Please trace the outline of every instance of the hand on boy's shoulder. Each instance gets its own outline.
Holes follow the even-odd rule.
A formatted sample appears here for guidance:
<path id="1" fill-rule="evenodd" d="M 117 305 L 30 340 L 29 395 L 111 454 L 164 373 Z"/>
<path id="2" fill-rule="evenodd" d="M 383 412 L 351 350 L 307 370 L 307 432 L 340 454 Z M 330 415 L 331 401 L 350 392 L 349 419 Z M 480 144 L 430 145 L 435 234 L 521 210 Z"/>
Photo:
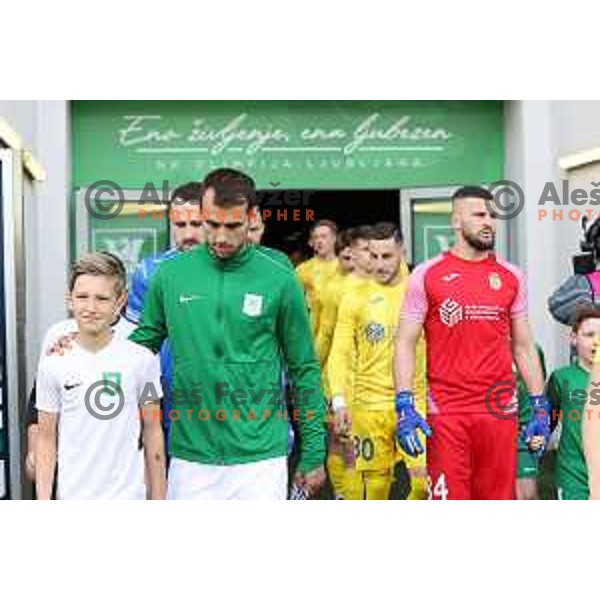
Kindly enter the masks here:
<path id="1" fill-rule="evenodd" d="M 54 355 L 63 356 L 72 349 L 73 342 L 78 332 L 73 332 L 71 333 L 62 335 L 47 351 L 46 354 L 48 356 Z"/>

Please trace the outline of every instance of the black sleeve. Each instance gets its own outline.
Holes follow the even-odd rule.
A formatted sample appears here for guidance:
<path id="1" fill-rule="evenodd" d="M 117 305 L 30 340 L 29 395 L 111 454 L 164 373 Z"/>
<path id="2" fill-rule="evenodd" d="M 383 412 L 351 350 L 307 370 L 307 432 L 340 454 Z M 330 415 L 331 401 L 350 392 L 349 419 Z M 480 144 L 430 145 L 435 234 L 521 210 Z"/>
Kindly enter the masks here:
<path id="1" fill-rule="evenodd" d="M 36 385 L 35 380 L 29 396 L 28 404 L 26 414 L 26 427 L 33 425 L 38 423 L 38 411 L 36 407 Z"/>
<path id="2" fill-rule="evenodd" d="M 573 275 L 566 280 L 548 299 L 548 309 L 555 320 L 565 325 L 571 326 L 574 320 L 577 306 L 583 304 L 594 304 L 594 296 L 592 287 L 587 277 L 583 275 Z"/>

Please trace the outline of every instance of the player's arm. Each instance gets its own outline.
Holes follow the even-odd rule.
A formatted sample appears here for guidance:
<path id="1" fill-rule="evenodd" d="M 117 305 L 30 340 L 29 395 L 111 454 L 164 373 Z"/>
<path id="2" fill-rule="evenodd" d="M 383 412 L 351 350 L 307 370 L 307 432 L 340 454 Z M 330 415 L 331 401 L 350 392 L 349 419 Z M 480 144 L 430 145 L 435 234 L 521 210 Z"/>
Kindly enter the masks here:
<path id="1" fill-rule="evenodd" d="M 510 309 L 511 323 L 511 340 L 513 360 L 529 393 L 529 400 L 532 411 L 532 417 L 523 432 L 523 437 L 530 450 L 539 458 L 544 452 L 550 436 L 550 406 L 544 394 L 544 376 L 539 355 L 535 346 L 528 319 L 526 281 L 523 273 L 517 270 L 515 274 L 517 281 L 517 289 Z"/>
<path id="2" fill-rule="evenodd" d="M 424 269 L 417 269 L 408 279 L 406 294 L 399 317 L 399 324 L 394 346 L 393 374 L 396 393 L 395 402 L 397 417 L 397 438 L 402 449 L 410 456 L 415 457 L 424 452 L 424 448 L 418 434 L 418 429 L 427 436 L 431 435 L 431 429 L 422 416 L 415 408 L 414 386 L 417 363 L 417 345 L 422 334 L 423 324 L 425 320 L 428 308 L 427 296 L 425 290 Z"/>
<path id="3" fill-rule="evenodd" d="M 350 418 L 347 405 L 347 400 L 350 393 L 350 386 L 353 379 L 353 371 L 355 364 L 355 357 L 357 353 L 357 336 L 358 310 L 355 297 L 347 295 L 341 301 L 334 329 L 332 342 L 326 367 L 331 395 L 331 408 L 334 420 L 334 430 L 336 434 L 341 435 L 346 434 L 350 428 Z"/>
<path id="4" fill-rule="evenodd" d="M 424 270 L 417 268 L 413 274 L 408 277 L 406 294 L 398 318 L 398 326 L 394 346 L 393 373 L 396 393 L 407 390 L 412 391 L 416 368 L 416 354 L 417 344 L 422 335 L 422 330 L 428 308 L 428 302 L 425 287 Z"/>
<path id="5" fill-rule="evenodd" d="M 550 435 L 550 405 L 544 393 L 544 377 L 538 353 L 534 343 L 529 322 L 525 313 L 512 319 L 511 324 L 511 335 L 513 358 L 529 394 L 529 400 L 532 410 L 532 416 L 523 433 L 523 437 L 530 450 L 539 457 L 543 454 Z"/>
<path id="6" fill-rule="evenodd" d="M 396 392 L 405 391 L 407 390 L 412 391 L 416 372 L 416 354 L 417 344 L 422 334 L 422 324 L 417 322 L 401 320 L 395 342 L 395 347 L 393 366 L 394 381 Z"/>
<path id="7" fill-rule="evenodd" d="M 319 321 L 319 327 L 316 338 L 316 347 L 322 369 L 324 369 L 330 352 L 337 319 L 340 300 L 340 293 L 337 286 L 335 288 L 332 283 L 324 292 Z"/>
<path id="8" fill-rule="evenodd" d="M 585 410 L 585 418 L 583 418 L 582 433 L 584 451 L 588 472 L 588 477 L 590 493 L 590 499 L 600 500 L 600 386 L 596 383 L 600 381 L 600 348 L 597 341 L 594 357 L 594 362 L 590 376 L 590 384 L 587 397 L 589 406 Z"/>
<path id="9" fill-rule="evenodd" d="M 544 376 L 537 349 L 534 342 L 533 337 L 527 316 L 523 315 L 511 320 L 511 330 L 512 350 L 515 363 L 530 395 L 539 395 L 543 394 L 544 386 Z"/>
<path id="10" fill-rule="evenodd" d="M 403 319 L 400 324 L 395 344 L 394 363 L 394 383 L 396 391 L 395 404 L 398 421 L 397 426 L 397 438 L 402 449 L 411 457 L 416 457 L 424 453 L 424 446 L 419 438 L 418 429 L 426 436 L 431 436 L 431 429 L 419 411 L 415 407 L 415 380 L 417 361 L 417 345 L 422 332 L 422 327 L 421 323 Z"/>
<path id="11" fill-rule="evenodd" d="M 321 374 L 310 330 L 309 318 L 300 284 L 295 277 L 287 277 L 285 290 L 280 300 L 277 318 L 277 333 L 279 342 L 295 394 L 294 407 L 298 409 L 301 449 L 300 459 L 298 467 L 299 476 L 310 492 L 314 492 L 324 481 L 325 439 L 324 419 L 325 415 L 325 402 L 321 386 Z"/>
<path id="12" fill-rule="evenodd" d="M 421 337 L 418 342 L 416 347 L 415 362 L 415 374 L 413 388 L 416 409 L 419 414 L 425 417 L 427 413 L 427 388 L 426 365 L 426 349 L 423 337 Z M 407 498 L 409 500 L 427 499 L 428 495 L 426 456 L 425 451 L 416 458 L 408 457 L 404 457 L 411 481 L 411 490 Z"/>
<path id="13" fill-rule="evenodd" d="M 163 342 L 167 336 L 167 332 L 163 298 L 162 273 L 161 267 L 159 267 L 157 272 L 152 276 L 146 293 L 144 299 L 142 315 L 138 327 L 133 331 L 129 337 L 130 340 L 147 348 L 155 354 L 159 352 Z"/>

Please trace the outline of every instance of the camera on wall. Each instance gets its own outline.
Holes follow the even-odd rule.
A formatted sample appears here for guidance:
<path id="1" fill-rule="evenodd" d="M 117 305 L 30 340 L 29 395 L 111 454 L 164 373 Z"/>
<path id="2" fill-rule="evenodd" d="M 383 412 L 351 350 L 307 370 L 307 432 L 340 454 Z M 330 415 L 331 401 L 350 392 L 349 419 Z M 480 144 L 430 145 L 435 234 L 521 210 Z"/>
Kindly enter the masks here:
<path id="1" fill-rule="evenodd" d="M 582 253 L 578 254 L 573 257 L 573 266 L 575 274 L 586 275 L 595 271 L 600 260 L 600 218 L 596 218 L 588 228 L 588 217 L 584 216 L 582 220 L 583 238 L 580 244 Z"/>

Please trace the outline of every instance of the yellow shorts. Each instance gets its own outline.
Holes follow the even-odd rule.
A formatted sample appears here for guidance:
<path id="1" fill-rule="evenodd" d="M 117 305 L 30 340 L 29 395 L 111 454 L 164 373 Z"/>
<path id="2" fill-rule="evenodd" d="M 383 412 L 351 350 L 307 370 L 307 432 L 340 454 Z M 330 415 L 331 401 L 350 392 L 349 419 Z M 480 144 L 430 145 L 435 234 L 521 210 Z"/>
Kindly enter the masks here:
<path id="1" fill-rule="evenodd" d="M 425 452 L 416 458 L 408 457 L 399 447 L 396 440 L 397 415 L 394 408 L 387 410 L 375 410 L 362 408 L 352 408 L 351 412 L 352 428 L 357 471 L 376 471 L 393 470 L 396 463 L 403 460 L 409 469 L 426 466 Z M 425 440 L 421 438 L 424 446 Z"/>

